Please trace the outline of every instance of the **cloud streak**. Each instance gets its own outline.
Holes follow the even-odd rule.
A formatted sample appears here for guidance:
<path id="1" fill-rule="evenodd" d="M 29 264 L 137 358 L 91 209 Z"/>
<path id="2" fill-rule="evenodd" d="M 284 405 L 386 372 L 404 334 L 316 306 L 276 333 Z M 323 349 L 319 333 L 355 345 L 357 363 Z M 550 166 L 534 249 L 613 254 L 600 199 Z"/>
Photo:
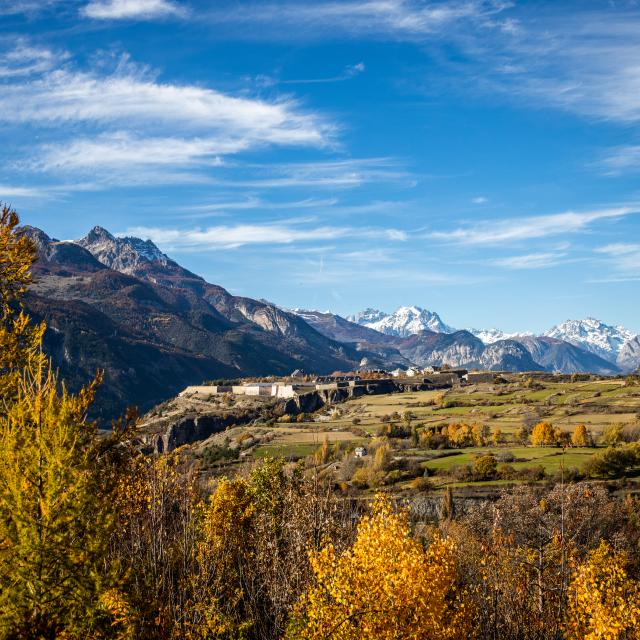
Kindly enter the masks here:
<path id="1" fill-rule="evenodd" d="M 101 20 L 116 20 L 131 19 L 148 20 L 173 16 L 186 16 L 186 9 L 180 5 L 169 0 L 92 0 L 80 10 L 83 15 L 89 18 Z"/>
<path id="2" fill-rule="evenodd" d="M 564 261 L 566 254 L 562 253 L 546 252 L 541 252 L 507 257 L 494 260 L 490 263 L 496 266 L 514 270 L 534 270 L 556 266 Z"/>
<path id="3" fill-rule="evenodd" d="M 570 211 L 558 214 L 521 218 L 487 220 L 480 223 L 447 231 L 436 231 L 425 234 L 427 238 L 466 245 L 493 245 L 579 232 L 585 230 L 594 223 L 603 220 L 613 220 L 640 213 L 640 208 L 628 207 L 613 207 L 599 210 L 583 212 L 576 212 Z"/>
<path id="4" fill-rule="evenodd" d="M 178 229 L 155 227 L 134 227 L 119 235 L 131 235 L 151 240 L 167 250 L 204 251 L 219 248 L 232 249 L 248 245 L 273 245 L 314 242 L 356 237 L 369 239 L 380 238 L 390 241 L 404 241 L 408 238 L 405 232 L 395 229 L 357 229 L 346 227 L 324 226 L 309 228 L 300 227 L 295 221 L 258 224 L 254 223 L 230 225 L 217 225 L 206 228 Z"/>
<path id="5" fill-rule="evenodd" d="M 313 2 L 255 3 L 237 10 L 227 5 L 209 14 L 209 19 L 222 23 L 243 25 L 254 24 L 271 26 L 279 32 L 281 38 L 319 37 L 324 36 L 334 37 L 338 34 L 350 34 L 369 38 L 383 35 L 402 38 L 417 38 L 442 32 L 456 22 L 485 21 L 509 6 L 510 2 L 495 0 L 451 0 L 447 2 L 426 2 L 418 0 L 349 0 L 341 2 Z M 251 34 L 264 37 L 264 29 Z M 294 29 L 282 30 L 283 25 L 296 27 Z"/>

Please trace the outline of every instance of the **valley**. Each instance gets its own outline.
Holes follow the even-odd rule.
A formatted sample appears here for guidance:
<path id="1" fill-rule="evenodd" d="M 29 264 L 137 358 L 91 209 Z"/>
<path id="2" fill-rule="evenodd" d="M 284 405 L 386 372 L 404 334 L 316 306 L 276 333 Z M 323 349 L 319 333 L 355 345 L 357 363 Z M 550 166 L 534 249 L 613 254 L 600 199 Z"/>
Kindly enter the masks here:
<path id="1" fill-rule="evenodd" d="M 206 475 L 233 474 L 265 457 L 282 458 L 290 462 L 301 461 L 308 470 L 336 484 L 346 495 L 367 495 L 378 490 L 409 496 L 451 488 L 486 495 L 486 488 L 561 481 L 562 475 L 568 480 L 590 479 L 589 462 L 612 444 L 622 445 L 640 439 L 640 380 L 636 378 L 612 378 L 547 376 L 497 375 L 496 383 L 458 384 L 442 389 L 417 390 L 410 387 L 390 393 L 377 393 L 374 386 L 360 396 L 329 401 L 311 412 L 292 411 L 270 398 L 240 396 L 229 393 L 209 396 L 189 392 L 157 407 L 143 418 L 142 431 L 158 433 L 158 429 L 213 415 L 226 415 L 226 426 L 221 423 L 215 433 L 184 446 L 183 452 Z M 613 478 L 592 477 L 609 481 L 632 492 L 639 491 L 637 469 L 633 467 Z M 532 434 L 540 423 L 552 425 L 553 437 L 543 445 L 532 445 Z M 477 472 L 478 461 L 488 459 L 491 467 L 487 473 Z M 585 442 L 576 441 L 574 433 L 579 424 L 586 434 Z M 358 447 L 367 452 L 360 457 Z"/>

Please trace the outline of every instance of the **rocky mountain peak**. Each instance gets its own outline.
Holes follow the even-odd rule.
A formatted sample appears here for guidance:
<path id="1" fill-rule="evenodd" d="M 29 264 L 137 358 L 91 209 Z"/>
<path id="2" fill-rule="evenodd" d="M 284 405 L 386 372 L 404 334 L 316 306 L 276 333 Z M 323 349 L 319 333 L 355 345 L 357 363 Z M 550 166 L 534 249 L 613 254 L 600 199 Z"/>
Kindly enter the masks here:
<path id="1" fill-rule="evenodd" d="M 112 269 L 131 275 L 139 275 L 140 268 L 145 268 L 148 263 L 157 263 L 160 267 L 165 267 L 172 262 L 152 241 L 133 237 L 117 237 L 102 227 L 96 226 L 83 238 L 75 242 L 90 252 L 103 264 Z"/>
<path id="2" fill-rule="evenodd" d="M 108 231 L 104 228 L 100 226 L 96 225 L 91 230 L 87 235 L 84 240 L 89 243 L 105 241 L 115 241 L 115 237 Z"/>

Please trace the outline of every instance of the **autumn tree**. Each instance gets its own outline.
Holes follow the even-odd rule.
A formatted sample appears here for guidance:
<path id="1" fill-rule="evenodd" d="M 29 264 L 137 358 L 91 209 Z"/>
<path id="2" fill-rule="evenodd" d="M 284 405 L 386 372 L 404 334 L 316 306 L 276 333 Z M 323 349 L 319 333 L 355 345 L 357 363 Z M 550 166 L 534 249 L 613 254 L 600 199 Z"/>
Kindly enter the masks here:
<path id="1" fill-rule="evenodd" d="M 591 439 L 589 434 L 584 424 L 576 425 L 571 437 L 571 442 L 573 446 L 578 447 L 587 447 L 591 446 Z"/>
<path id="2" fill-rule="evenodd" d="M 503 493 L 497 502 L 469 513 L 459 521 L 443 523 L 448 536 L 456 541 L 457 556 L 480 628 L 480 637 L 525 640 L 557 640 L 561 634 L 569 586 L 572 579 L 572 562 L 580 562 L 588 551 L 597 548 L 601 540 L 613 538 L 626 517 L 624 505 L 609 498 L 606 489 L 600 485 L 580 484 L 553 487 L 549 492 L 535 487 L 520 487 Z M 630 539 L 628 549 L 634 549 L 635 541 Z"/>
<path id="3" fill-rule="evenodd" d="M 40 346 L 44 326 L 31 326 L 28 318 L 20 309 L 20 299 L 30 279 L 29 269 L 35 257 L 35 249 L 29 240 L 19 232 L 17 215 L 4 207 L 0 216 L 0 391 L 3 400 L 0 412 L 0 638 L 84 638 L 129 637 L 133 630 L 133 617 L 118 583 L 119 568 L 116 564 L 104 565 L 115 516 L 111 493 L 125 432 L 117 428 L 110 437 L 99 440 L 95 424 L 86 419 L 100 377 L 74 396 L 58 380 Z"/>
<path id="4" fill-rule="evenodd" d="M 618 424 L 612 424 L 607 426 L 603 431 L 601 440 L 603 444 L 610 446 L 614 446 L 620 444 L 623 440 L 623 430 L 622 425 Z"/>
<path id="5" fill-rule="evenodd" d="M 463 591 L 459 590 L 454 544 L 437 535 L 426 550 L 410 534 L 407 511 L 394 511 L 388 500 L 378 495 L 372 506 L 372 514 L 360 520 L 354 545 L 341 553 L 331 544 L 309 555 L 316 581 L 301 598 L 287 635 L 289 639 L 383 640 L 397 638 L 445 639 L 470 638 L 472 629 L 472 616 Z"/>
<path id="6" fill-rule="evenodd" d="M 531 445 L 537 447 L 542 447 L 556 444 L 558 440 L 558 434 L 550 422 L 540 422 L 534 426 L 531 435 Z"/>
<path id="7" fill-rule="evenodd" d="M 577 565 L 573 579 L 569 587 L 569 600 L 565 630 L 565 634 L 568 639 L 593 640 L 633 640 L 640 637 L 640 583 L 630 578 L 627 571 L 628 557 L 624 552 L 614 550 L 608 543 L 603 541 L 595 550 L 591 551 L 585 561 Z"/>
<path id="8" fill-rule="evenodd" d="M 474 462 L 473 469 L 475 476 L 481 479 L 489 479 L 495 477 L 497 470 L 497 463 L 496 458 L 491 454 L 478 457 Z"/>
<path id="9" fill-rule="evenodd" d="M 36 247 L 19 229 L 19 219 L 15 211 L 5 206 L 0 210 L 0 396 L 3 400 L 0 414 L 15 396 L 22 376 L 22 371 L 30 362 L 36 367 L 34 360 L 42 358 L 40 345 L 45 325 L 34 326 L 21 308 L 21 299 L 31 279 L 30 269 L 36 258 Z"/>

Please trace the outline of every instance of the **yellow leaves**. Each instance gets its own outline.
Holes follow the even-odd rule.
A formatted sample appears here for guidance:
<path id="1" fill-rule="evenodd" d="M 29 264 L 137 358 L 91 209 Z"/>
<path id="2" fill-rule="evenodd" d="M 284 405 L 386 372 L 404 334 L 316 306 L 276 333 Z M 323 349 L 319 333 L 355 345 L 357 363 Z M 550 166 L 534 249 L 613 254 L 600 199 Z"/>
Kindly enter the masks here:
<path id="1" fill-rule="evenodd" d="M 532 446 L 547 446 L 556 444 L 558 440 L 558 435 L 552 424 L 548 422 L 540 422 L 534 426 L 531 436 L 531 442 Z"/>
<path id="2" fill-rule="evenodd" d="M 316 582 L 299 602 L 297 620 L 288 637 L 315 640 L 323 638 L 381 640 L 401 637 L 411 639 L 467 638 L 471 629 L 470 615 L 462 593 L 457 591 L 457 571 L 453 543 L 437 536 L 426 550 L 410 534 L 407 511 L 395 512 L 388 500 L 378 495 L 372 506 L 371 515 L 360 520 L 354 545 L 339 555 L 331 544 L 309 555 Z"/>
<path id="3" fill-rule="evenodd" d="M 625 567 L 628 561 L 625 553 L 614 551 L 607 542 L 602 541 L 597 549 L 591 552 L 585 561 L 576 567 L 573 579 L 569 587 L 569 601 L 565 634 L 569 640 L 617 640 L 621 638 L 640 638 L 640 584 L 628 577 Z"/>
<path id="4" fill-rule="evenodd" d="M 588 447 L 591 443 L 591 439 L 584 424 L 576 425 L 571 437 L 571 442 L 573 446 L 578 447 Z"/>
<path id="5" fill-rule="evenodd" d="M 115 638 L 122 640 L 133 637 L 135 626 L 135 618 L 125 597 L 119 590 L 113 588 L 104 592 L 100 597 L 100 604 L 106 611 L 111 620 L 110 626 L 115 633 Z"/>

